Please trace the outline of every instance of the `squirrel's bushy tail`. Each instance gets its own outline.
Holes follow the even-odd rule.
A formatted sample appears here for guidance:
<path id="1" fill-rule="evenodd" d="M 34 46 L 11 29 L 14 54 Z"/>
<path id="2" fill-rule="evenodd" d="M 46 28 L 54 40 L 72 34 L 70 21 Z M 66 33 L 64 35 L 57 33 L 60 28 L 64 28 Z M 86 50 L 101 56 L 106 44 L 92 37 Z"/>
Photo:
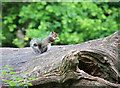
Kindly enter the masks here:
<path id="1" fill-rule="evenodd" d="M 30 46 L 33 50 L 35 53 L 41 53 L 40 48 L 40 44 L 41 46 L 40 40 L 37 38 L 35 38 L 30 41 Z"/>

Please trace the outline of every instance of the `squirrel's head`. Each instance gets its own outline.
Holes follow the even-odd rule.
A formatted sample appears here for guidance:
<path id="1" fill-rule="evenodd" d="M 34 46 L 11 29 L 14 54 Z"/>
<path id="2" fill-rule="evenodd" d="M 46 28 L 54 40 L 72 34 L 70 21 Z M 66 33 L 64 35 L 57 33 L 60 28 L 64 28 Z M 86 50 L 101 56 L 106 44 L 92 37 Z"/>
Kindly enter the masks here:
<path id="1" fill-rule="evenodd" d="M 58 40 L 59 38 L 57 34 L 57 32 L 56 34 L 53 30 L 49 35 L 50 36 L 55 40 Z"/>

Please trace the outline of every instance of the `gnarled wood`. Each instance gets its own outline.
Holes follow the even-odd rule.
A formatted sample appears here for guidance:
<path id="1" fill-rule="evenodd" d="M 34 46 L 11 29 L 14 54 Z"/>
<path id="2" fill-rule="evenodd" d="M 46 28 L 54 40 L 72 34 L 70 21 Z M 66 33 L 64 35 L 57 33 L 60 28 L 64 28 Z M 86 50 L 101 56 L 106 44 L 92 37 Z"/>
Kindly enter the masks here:
<path id="1" fill-rule="evenodd" d="M 33 53 L 31 48 L 1 48 L 2 52 L 2 68 L 6 65 L 11 65 L 12 69 L 13 67 L 17 73 L 16 75 L 22 72 L 25 72 L 29 78 L 30 77 L 35 78 L 35 80 L 28 80 L 35 86 L 45 86 L 47 83 L 47 87 L 49 84 L 55 86 L 55 84 L 62 86 L 65 85 L 69 85 L 70 87 L 75 86 L 113 86 L 120 87 L 119 81 L 120 75 L 119 73 L 120 69 L 120 55 L 119 57 L 120 52 L 119 47 L 120 49 L 120 36 L 118 35 L 120 31 L 118 31 L 113 34 L 107 37 L 82 43 L 74 45 L 72 45 L 52 46 L 51 50 L 42 54 L 35 54 Z M 2 85 L 8 85 L 6 84 L 2 83 L 4 84 Z"/>

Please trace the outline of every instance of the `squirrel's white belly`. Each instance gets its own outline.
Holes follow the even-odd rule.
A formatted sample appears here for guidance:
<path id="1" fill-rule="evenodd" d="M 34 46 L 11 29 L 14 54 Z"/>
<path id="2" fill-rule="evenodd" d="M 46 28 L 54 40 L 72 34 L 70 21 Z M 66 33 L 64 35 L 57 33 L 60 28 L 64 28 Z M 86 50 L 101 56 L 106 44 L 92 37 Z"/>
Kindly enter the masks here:
<path id="1" fill-rule="evenodd" d="M 47 47 L 47 51 L 50 50 L 51 47 L 51 43 L 49 43 Z"/>

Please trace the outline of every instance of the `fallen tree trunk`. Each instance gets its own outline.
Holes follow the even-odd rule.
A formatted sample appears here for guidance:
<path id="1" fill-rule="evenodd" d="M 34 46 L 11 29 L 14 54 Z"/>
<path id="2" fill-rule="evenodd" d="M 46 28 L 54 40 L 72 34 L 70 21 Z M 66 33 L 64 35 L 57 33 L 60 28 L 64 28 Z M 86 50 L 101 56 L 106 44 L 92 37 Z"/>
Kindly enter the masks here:
<path id="1" fill-rule="evenodd" d="M 3 67 L 7 65 L 9 65 L 16 71 L 16 75 L 25 72 L 26 75 L 27 73 L 27 77 L 31 77 L 36 79 L 34 80 L 26 80 L 33 84 L 33 86 L 40 86 L 47 87 L 47 86 L 51 87 L 66 86 L 72 87 L 77 86 L 111 86 L 120 87 L 120 73 L 119 75 L 120 69 L 120 55 L 119 57 L 120 51 L 120 36 L 118 35 L 120 31 L 118 31 L 113 34 L 107 37 L 82 43 L 74 45 L 72 45 L 52 46 L 51 50 L 42 54 L 35 54 L 33 53 L 31 48 L 1 48 L 2 52 L 1 51 L 2 57 L 2 63 L 1 67 Z M 3 86 L 4 86 L 8 85 L 3 82 Z M 4 77 L 2 77 L 2 80 L 7 79 Z M 8 80 L 11 76 L 8 77 L 6 76 Z"/>

